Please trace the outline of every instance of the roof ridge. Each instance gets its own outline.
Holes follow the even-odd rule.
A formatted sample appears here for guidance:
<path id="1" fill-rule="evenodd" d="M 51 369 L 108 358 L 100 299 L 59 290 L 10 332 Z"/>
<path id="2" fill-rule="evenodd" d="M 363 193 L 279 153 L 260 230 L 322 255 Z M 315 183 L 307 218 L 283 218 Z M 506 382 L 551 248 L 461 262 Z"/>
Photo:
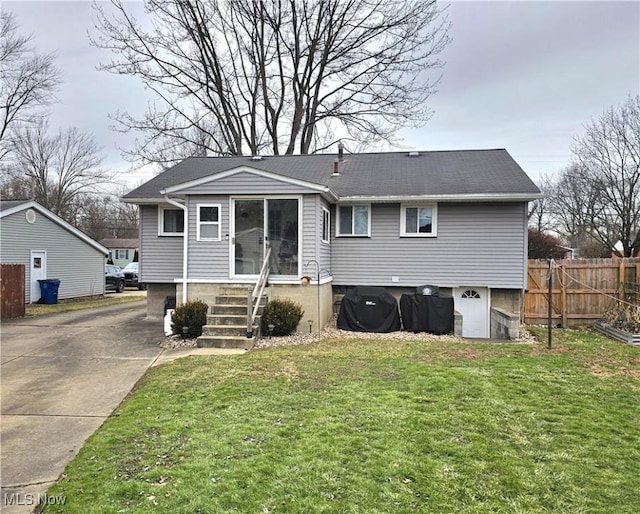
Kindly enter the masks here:
<path id="1" fill-rule="evenodd" d="M 450 149 L 424 150 L 408 149 L 393 151 L 361 152 L 345 152 L 345 155 L 357 156 L 378 155 L 404 155 L 408 153 L 432 154 L 437 153 L 449 153 L 480 152 L 506 151 L 506 148 L 470 148 L 466 149 Z M 260 157 L 264 159 L 269 158 L 290 158 L 301 157 L 305 158 L 314 157 L 327 157 L 338 156 L 337 152 L 333 153 L 288 154 L 276 155 L 268 154 L 246 155 L 201 156 L 189 157 L 179 162 L 184 162 L 184 160 L 198 160 L 221 159 L 251 159 L 256 157 Z"/>

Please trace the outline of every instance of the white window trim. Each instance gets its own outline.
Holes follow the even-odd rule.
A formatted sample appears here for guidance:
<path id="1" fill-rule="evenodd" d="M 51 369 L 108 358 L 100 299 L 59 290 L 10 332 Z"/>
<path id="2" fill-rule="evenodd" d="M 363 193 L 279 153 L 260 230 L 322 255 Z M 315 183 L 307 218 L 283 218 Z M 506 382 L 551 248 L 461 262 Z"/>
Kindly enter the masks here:
<path id="1" fill-rule="evenodd" d="M 158 206 L 158 236 L 175 236 L 184 237 L 184 225 L 183 228 L 183 232 L 168 232 L 164 231 L 164 210 L 176 211 L 180 211 L 181 209 L 174 207 L 170 207 Z"/>
<path id="2" fill-rule="evenodd" d="M 372 223 L 371 216 L 371 204 L 361 204 L 355 203 L 353 204 L 346 204 L 337 206 L 337 212 L 335 224 L 336 230 L 336 237 L 371 237 L 371 227 Z M 357 234 L 353 233 L 353 225 L 355 222 L 355 218 L 356 217 L 352 216 L 352 233 L 344 234 L 340 233 L 340 209 L 346 207 L 352 208 L 358 206 L 363 206 L 367 207 L 368 215 L 368 219 L 367 234 Z"/>
<path id="3" fill-rule="evenodd" d="M 221 241 L 221 214 L 222 216 L 221 204 L 207 203 L 196 203 L 197 227 L 197 241 Z M 218 222 L 208 222 L 200 220 L 200 207 L 212 207 L 217 208 L 218 212 Z M 218 238 L 209 238 L 201 237 L 201 225 L 218 225 Z"/>
<path id="4" fill-rule="evenodd" d="M 400 237 L 413 237 L 424 238 L 437 237 L 437 203 L 412 203 L 410 204 L 401 204 L 401 218 Z M 432 208 L 432 231 L 429 233 L 408 233 L 406 230 L 406 208 Z"/>
<path id="5" fill-rule="evenodd" d="M 328 244 L 330 244 L 330 236 L 331 216 L 329 210 L 323 206 L 321 209 L 322 215 L 321 238 L 321 242 Z M 326 226 L 327 236 L 325 240 L 324 236 L 324 232 Z"/>

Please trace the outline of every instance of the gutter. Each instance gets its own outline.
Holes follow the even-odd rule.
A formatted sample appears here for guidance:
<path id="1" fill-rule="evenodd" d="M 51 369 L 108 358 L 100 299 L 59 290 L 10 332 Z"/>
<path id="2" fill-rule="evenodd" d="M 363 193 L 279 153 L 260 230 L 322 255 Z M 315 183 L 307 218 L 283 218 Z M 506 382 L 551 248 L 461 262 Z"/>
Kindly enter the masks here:
<path id="1" fill-rule="evenodd" d="M 184 219 L 183 242 L 183 266 L 182 289 L 182 302 L 183 304 L 187 302 L 188 255 L 188 211 L 187 206 L 165 195 L 164 200 L 168 203 L 181 209 L 184 211 Z"/>
<path id="2" fill-rule="evenodd" d="M 495 202 L 526 201 L 531 201 L 543 197 L 543 193 L 507 193 L 487 194 L 483 193 L 481 194 L 467 194 L 455 195 L 451 194 L 433 195 L 357 195 L 341 196 L 338 201 L 338 204 L 358 202 L 379 203 L 395 203 L 425 201 L 470 202 L 486 202 L 491 201 Z"/>

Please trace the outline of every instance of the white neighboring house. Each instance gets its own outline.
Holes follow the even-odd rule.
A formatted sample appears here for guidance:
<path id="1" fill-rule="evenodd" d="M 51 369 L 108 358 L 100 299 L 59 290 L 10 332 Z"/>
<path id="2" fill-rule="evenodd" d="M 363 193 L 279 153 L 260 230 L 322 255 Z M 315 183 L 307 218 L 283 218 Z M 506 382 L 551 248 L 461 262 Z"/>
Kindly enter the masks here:
<path id="1" fill-rule="evenodd" d="M 104 265 L 108 249 L 36 202 L 31 200 L 2 201 L 0 208 L 0 264 L 23 264 L 25 268 L 25 303 L 35 303 L 41 298 L 39 279 L 57 279 L 61 280 L 58 292 L 58 299 L 97 295 L 103 295 L 105 290 Z"/>
<path id="2" fill-rule="evenodd" d="M 138 239 L 126 238 L 108 238 L 100 240 L 100 244 L 104 246 L 108 249 L 110 258 L 114 265 L 124 268 L 128 264 L 134 261 L 135 254 L 138 250 L 139 244 Z"/>

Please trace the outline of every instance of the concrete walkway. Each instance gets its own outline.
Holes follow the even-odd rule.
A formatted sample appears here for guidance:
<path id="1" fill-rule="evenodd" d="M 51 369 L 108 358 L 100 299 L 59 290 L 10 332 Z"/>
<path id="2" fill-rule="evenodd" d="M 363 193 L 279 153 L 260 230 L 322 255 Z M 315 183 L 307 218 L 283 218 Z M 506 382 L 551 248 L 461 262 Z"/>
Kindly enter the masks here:
<path id="1" fill-rule="evenodd" d="M 0 351 L 1 416 L 0 426 L 1 446 L 0 453 L 2 494 L 0 500 L 0 512 L 14 514 L 31 513 L 52 483 L 56 481 L 90 435 L 107 419 L 149 367 L 191 354 L 245 353 L 243 350 L 230 352 L 213 349 L 182 349 L 162 351 L 158 344 L 162 337 L 162 322 L 145 320 L 146 304 L 142 301 L 108 307 L 22 319 L 3 323 L 1 328 Z M 64 500 L 57 498 L 45 498 L 51 502 Z"/>

